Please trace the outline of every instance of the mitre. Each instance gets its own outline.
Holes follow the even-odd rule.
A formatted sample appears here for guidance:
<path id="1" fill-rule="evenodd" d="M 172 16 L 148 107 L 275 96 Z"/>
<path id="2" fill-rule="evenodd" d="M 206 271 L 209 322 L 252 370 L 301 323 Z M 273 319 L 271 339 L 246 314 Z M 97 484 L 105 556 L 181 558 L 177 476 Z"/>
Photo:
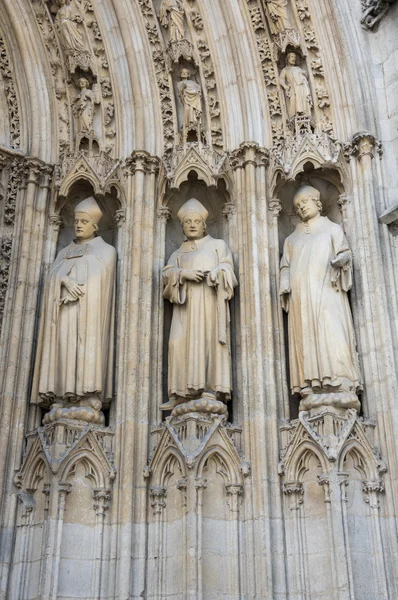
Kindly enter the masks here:
<path id="1" fill-rule="evenodd" d="M 192 213 L 197 213 L 202 217 L 205 222 L 208 217 L 208 212 L 204 206 L 196 199 L 192 198 L 183 204 L 183 205 L 178 212 L 177 216 L 181 222 L 182 222 L 186 215 Z"/>
<path id="2" fill-rule="evenodd" d="M 74 213 L 80 212 L 88 214 L 97 225 L 101 219 L 103 214 L 99 206 L 94 197 L 90 197 L 85 199 L 75 206 Z"/>
<path id="3" fill-rule="evenodd" d="M 318 190 L 312 186 L 307 184 L 302 184 L 296 191 L 294 195 L 294 200 L 299 196 L 314 196 L 318 199 L 320 199 L 320 194 L 319 190 Z"/>

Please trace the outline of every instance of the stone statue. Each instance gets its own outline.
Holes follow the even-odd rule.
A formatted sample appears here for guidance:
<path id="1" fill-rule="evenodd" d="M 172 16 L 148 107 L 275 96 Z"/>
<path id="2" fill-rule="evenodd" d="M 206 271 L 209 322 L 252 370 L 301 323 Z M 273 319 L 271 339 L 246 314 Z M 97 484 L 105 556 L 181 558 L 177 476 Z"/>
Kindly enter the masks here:
<path id="1" fill-rule="evenodd" d="M 55 18 L 55 23 L 61 33 L 64 49 L 66 51 L 77 52 L 86 50 L 84 45 L 83 38 L 75 23 L 75 17 L 69 0 L 59 0 L 58 2 L 60 6 Z"/>
<path id="2" fill-rule="evenodd" d="M 114 248 L 97 235 L 99 222 L 103 214 L 94 198 L 90 196 L 75 207 L 75 231 L 76 239 L 60 252 L 52 265 L 44 293 L 31 403 L 47 406 L 52 405 L 51 411 L 45 415 L 44 424 L 62 418 L 80 419 L 103 424 L 105 418 L 100 410 L 103 402 L 108 403 L 113 395 L 114 333 L 116 253 Z"/>
<path id="3" fill-rule="evenodd" d="M 93 132 L 94 108 L 94 103 L 99 103 L 100 99 L 95 94 L 93 90 L 89 89 L 89 81 L 85 78 L 79 78 L 78 84 L 81 91 L 76 97 L 74 101 L 73 112 L 77 118 L 78 126 L 78 135 L 89 134 Z"/>
<path id="4" fill-rule="evenodd" d="M 169 344 L 168 371 L 168 385 L 169 401 L 161 406 L 164 411 L 174 408 L 173 415 L 193 411 L 217 413 L 226 413 L 226 406 L 222 403 L 231 397 L 232 384 L 230 344 L 230 324 L 229 301 L 233 296 L 237 281 L 234 273 L 231 253 L 225 241 L 213 239 L 206 231 L 207 210 L 197 199 L 191 199 L 184 204 L 178 214 L 186 239 L 178 250 L 173 253 L 164 269 L 163 274 L 165 287 L 163 297 L 174 304 Z"/>
<path id="5" fill-rule="evenodd" d="M 352 318 L 347 293 L 351 289 L 352 281 L 351 253 L 341 226 L 320 215 L 321 205 L 319 191 L 308 185 L 302 185 L 294 195 L 294 208 L 301 220 L 294 231 L 285 241 L 280 274 L 280 291 L 282 306 L 289 316 L 289 355 L 290 379 L 292 393 L 301 393 L 300 411 L 327 405 L 342 408 L 359 408 L 360 404 L 356 394 L 360 378 Z"/>
<path id="6" fill-rule="evenodd" d="M 165 28 L 169 28 L 170 42 L 176 42 L 185 38 L 185 12 L 181 0 L 163 0 L 160 9 L 160 22 Z"/>
<path id="7" fill-rule="evenodd" d="M 265 6 L 268 23 L 270 28 L 271 34 L 275 35 L 276 34 L 283 33 L 287 29 L 293 29 L 288 19 L 287 8 L 287 4 L 286 0 L 265 0 Z"/>
<path id="8" fill-rule="evenodd" d="M 202 93 L 201 86 L 196 82 L 190 79 L 191 75 L 189 69 L 183 68 L 180 73 L 181 80 L 178 84 L 178 93 L 180 100 L 184 107 L 183 124 L 183 129 L 187 130 L 192 126 L 196 129 L 201 122 L 202 112 L 202 105 L 201 101 Z"/>
<path id="9" fill-rule="evenodd" d="M 311 109 L 313 105 L 310 88 L 306 74 L 300 67 L 296 65 L 297 56 L 295 52 L 289 52 L 287 56 L 287 65 L 282 71 L 280 77 L 280 82 L 281 86 L 284 90 L 286 99 L 287 114 L 289 119 L 297 115 L 311 116 Z"/>

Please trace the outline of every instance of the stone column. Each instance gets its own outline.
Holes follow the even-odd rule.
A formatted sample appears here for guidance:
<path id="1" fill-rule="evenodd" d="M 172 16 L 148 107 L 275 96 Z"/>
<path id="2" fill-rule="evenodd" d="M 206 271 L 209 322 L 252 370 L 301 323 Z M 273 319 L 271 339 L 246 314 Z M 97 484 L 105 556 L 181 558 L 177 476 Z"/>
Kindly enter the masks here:
<path id="1" fill-rule="evenodd" d="M 166 232 L 167 223 L 171 215 L 171 209 L 163 205 L 158 207 L 157 211 L 156 234 L 156 247 L 154 265 L 154 289 L 156 290 L 157 301 L 153 308 L 153 338 L 156 345 L 156 357 L 153 363 L 153 373 L 152 377 L 153 385 L 153 398 L 151 404 L 151 423 L 161 421 L 161 412 L 159 409 L 163 395 L 163 348 L 164 326 L 164 311 L 163 288 L 162 273 L 166 260 L 165 254 Z"/>
<path id="2" fill-rule="evenodd" d="M 286 521 L 286 530 L 287 542 L 293 549 L 293 570 L 295 571 L 296 579 L 295 583 L 289 581 L 289 590 L 293 597 L 296 595 L 300 598 L 307 598 L 308 567 L 307 562 L 305 535 L 303 531 L 302 507 L 304 496 L 303 483 L 296 481 L 292 481 L 283 483 L 283 492 L 289 503 L 290 513 L 286 513 L 285 519 Z M 291 527 L 288 526 L 290 521 Z"/>
<path id="3" fill-rule="evenodd" d="M 154 546 L 152 554 L 154 561 L 154 572 L 156 575 L 156 580 L 151 582 L 154 592 L 153 596 L 154 600 L 162 600 L 163 594 L 163 585 L 165 573 L 164 564 L 164 547 L 163 516 L 166 505 L 167 489 L 163 486 L 150 487 L 150 500 L 155 520 L 154 526 L 155 530 L 153 538 L 154 542 Z"/>
<path id="4" fill-rule="evenodd" d="M 229 542 L 230 554 L 229 558 L 230 565 L 229 569 L 230 579 L 230 600 L 240 600 L 242 593 L 242 569 L 243 565 L 241 560 L 242 556 L 240 524 L 239 518 L 240 506 L 242 501 L 243 491 L 243 486 L 240 484 L 226 484 L 227 501 L 230 511 L 230 523 Z"/>
<path id="5" fill-rule="evenodd" d="M 92 592 L 92 596 L 93 600 L 100 600 L 102 591 L 102 586 L 101 586 L 104 556 L 104 530 L 106 514 L 109 507 L 109 501 L 111 497 L 111 491 L 108 489 L 95 488 L 93 492 L 94 504 L 94 509 L 96 513 L 96 522 L 95 527 L 96 531 L 95 538 L 95 563 L 93 571 Z"/>
<path id="6" fill-rule="evenodd" d="M 359 352 L 365 386 L 365 393 L 362 401 L 365 414 L 376 419 L 376 443 L 387 463 L 388 473 L 385 479 L 386 495 L 386 522 L 384 546 L 385 553 L 390 548 L 393 569 L 397 575 L 396 561 L 392 557 L 398 553 L 395 516 L 398 511 L 398 456 L 396 439 L 398 439 L 398 388 L 397 359 L 392 332 L 397 313 L 395 303 L 387 293 L 393 274 L 394 266 L 390 264 L 382 246 L 381 227 L 378 223 L 378 198 L 383 194 L 384 179 L 381 173 L 380 164 L 381 146 L 379 141 L 369 132 L 359 132 L 352 138 L 351 153 L 355 158 L 350 161 L 351 173 L 353 184 L 351 201 L 347 206 L 347 215 L 352 226 L 347 233 L 353 240 L 354 287 L 352 293 L 352 302 L 357 328 Z"/>
<path id="7" fill-rule="evenodd" d="M 373 552 L 376 583 L 375 587 L 378 591 L 378 599 L 383 600 L 389 600 L 389 591 L 387 585 L 387 576 L 385 560 L 386 560 L 382 539 L 380 517 L 380 502 L 379 497 L 384 491 L 384 484 L 380 481 L 364 481 L 363 487 L 364 500 L 369 506 L 371 512 L 372 522 L 371 526 L 373 542 Z"/>
<path id="8" fill-rule="evenodd" d="M 12 210 L 8 212 L 8 219 L 13 214 L 14 229 L 9 280 L 5 308 L 5 322 L 7 326 L 3 328 L 0 360 L 1 418 L 3 432 L 0 441 L 0 523 L 3 533 L 0 545 L 0 598 L 5 598 L 13 543 L 13 531 L 15 524 L 17 506 L 13 485 L 14 474 L 20 465 L 28 398 L 37 304 L 40 281 L 45 217 L 52 172 L 52 167 L 35 158 L 27 158 L 13 189 Z"/>
<path id="9" fill-rule="evenodd" d="M 268 207 L 272 217 L 270 224 L 270 243 L 269 248 L 271 260 L 270 263 L 270 284 L 272 296 L 274 303 L 273 309 L 274 313 L 275 356 L 277 385 L 279 390 L 283 397 L 283 406 L 281 406 L 281 412 L 284 418 L 289 419 L 290 415 L 289 402 L 289 394 L 287 374 L 287 355 L 285 346 L 283 316 L 283 312 L 280 301 L 279 294 L 279 279 L 280 261 L 279 238 L 279 216 L 282 210 L 282 203 L 276 198 L 272 198 L 268 203 Z"/>
<path id="10" fill-rule="evenodd" d="M 354 600 L 354 591 L 348 537 L 347 524 L 344 517 L 342 504 L 346 501 L 346 493 L 345 488 L 347 484 L 348 477 L 348 473 L 334 471 L 318 476 L 319 484 L 324 486 L 325 497 L 325 501 L 327 505 L 327 515 L 328 537 L 330 545 L 332 569 L 333 586 L 335 591 L 335 600 Z"/>
<path id="11" fill-rule="evenodd" d="M 238 367 L 238 406 L 237 422 L 243 425 L 244 456 L 252 466 L 252 484 L 245 489 L 244 520 L 246 524 L 247 572 L 247 593 L 252 596 L 273 597 L 276 592 L 274 576 L 277 562 L 279 574 L 284 570 L 284 553 L 282 529 L 282 503 L 277 471 L 279 457 L 278 438 L 278 419 L 283 411 L 283 404 L 275 372 L 274 323 L 271 294 L 271 279 L 269 218 L 266 177 L 269 153 L 255 143 L 242 143 L 238 149 L 231 153 L 231 166 L 233 170 L 237 212 L 239 267 L 240 330 L 238 334 L 241 350 Z M 283 593 L 285 578 L 282 574 L 278 580 L 278 592 Z M 272 556 L 269 548 L 275 548 Z"/>
<path id="12" fill-rule="evenodd" d="M 147 547 L 147 491 L 142 475 L 146 463 L 149 444 L 150 405 L 153 400 L 152 379 L 152 365 L 154 358 L 152 353 L 150 332 L 152 327 L 154 295 L 153 268 L 155 247 L 156 185 L 160 160 L 143 151 L 136 151 L 126 160 L 124 169 L 126 181 L 125 186 L 127 202 L 125 225 L 125 244 L 123 249 L 119 309 L 120 317 L 117 355 L 118 367 L 116 376 L 118 385 L 115 415 L 116 450 L 115 459 L 117 477 L 110 521 L 112 525 L 111 540 L 111 558 L 115 566 L 109 578 L 109 595 L 114 594 L 121 599 L 140 594 L 145 577 Z M 134 564 L 135 578 L 131 581 L 132 560 Z M 120 543 L 124 551 L 119 553 Z"/>
<path id="13" fill-rule="evenodd" d="M 59 484 L 58 490 L 53 493 L 50 506 L 49 522 L 47 542 L 44 561 L 44 572 L 42 592 L 42 597 L 51 600 L 57 600 L 58 583 L 61 552 L 62 535 L 64 515 L 67 495 L 71 490 L 72 484 L 69 483 Z"/>

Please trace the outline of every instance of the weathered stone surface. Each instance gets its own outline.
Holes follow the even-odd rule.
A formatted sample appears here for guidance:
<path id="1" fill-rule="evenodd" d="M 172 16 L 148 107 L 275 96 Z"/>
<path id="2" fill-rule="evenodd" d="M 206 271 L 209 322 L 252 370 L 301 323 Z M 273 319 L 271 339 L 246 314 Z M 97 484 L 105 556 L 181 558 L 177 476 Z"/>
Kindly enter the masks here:
<path id="1" fill-rule="evenodd" d="M 0 429 L 0 600 L 167 600 L 252 600 L 391 600 L 397 597 L 398 399 L 398 313 L 397 246 L 398 152 L 397 1 L 375 0 L 2 0 L 0 32 Z M 104 328 L 115 349 L 104 365 L 114 375 L 100 414 L 101 385 L 78 406 L 54 404 L 51 411 L 31 401 L 36 357 L 40 355 L 39 325 L 45 316 L 45 290 L 55 258 L 74 243 L 74 206 L 93 195 L 103 212 L 98 235 L 117 254 L 115 328 Z M 279 299 L 279 266 L 284 244 L 298 225 L 293 196 L 300 185 L 316 187 L 322 200 L 322 221 L 345 235 L 352 260 L 352 286 L 335 286 L 353 315 L 345 330 L 355 335 L 361 378 L 352 372 L 353 355 L 345 361 L 346 375 L 350 390 L 315 389 L 300 399 L 290 391 L 292 338 Z M 228 250 L 228 265 L 240 284 L 224 303 L 205 304 L 212 324 L 207 336 L 192 334 L 190 350 L 175 355 L 181 373 L 209 349 L 207 363 L 212 366 L 224 355 L 225 397 L 214 398 L 215 389 L 200 389 L 200 398 L 184 397 L 169 416 L 159 408 L 168 401 L 169 339 L 173 308 L 163 297 L 163 270 L 170 256 L 186 244 L 177 214 L 191 197 L 206 207 L 207 236 Z M 76 380 L 99 354 L 80 326 L 61 338 L 85 345 L 86 359 L 75 368 Z M 321 349 L 333 357 L 347 355 L 337 337 L 337 321 L 314 312 L 315 323 L 332 323 Z M 221 292 L 220 281 L 194 266 L 198 287 L 214 283 L 212 301 Z M 297 354 L 320 354 L 308 327 Z M 87 317 L 100 321 L 108 310 L 97 293 Z M 57 302 L 48 322 L 56 335 Z M 301 307 L 303 318 L 315 307 L 308 302 Z M 60 379 L 70 366 L 67 361 L 56 372 Z M 208 341 L 222 339 L 224 353 Z M 310 274 L 302 272 L 303 287 Z"/>

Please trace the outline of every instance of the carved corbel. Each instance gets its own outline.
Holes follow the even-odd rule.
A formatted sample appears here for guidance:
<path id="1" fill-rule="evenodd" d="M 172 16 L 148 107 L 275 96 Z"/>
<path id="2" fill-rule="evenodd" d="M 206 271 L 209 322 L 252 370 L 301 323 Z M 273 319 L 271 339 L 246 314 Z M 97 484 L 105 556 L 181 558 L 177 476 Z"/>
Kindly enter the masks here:
<path id="1" fill-rule="evenodd" d="M 97 488 L 93 490 L 94 505 L 94 509 L 97 515 L 103 517 L 105 516 L 105 514 L 109 507 L 109 501 L 111 497 L 111 491 L 108 489 Z"/>
<path id="2" fill-rule="evenodd" d="M 284 482 L 283 487 L 283 494 L 290 498 L 290 510 L 298 510 L 301 504 L 303 504 L 304 497 L 304 493 L 303 484 L 297 481 L 290 482 Z"/>
<path id="3" fill-rule="evenodd" d="M 355 134 L 352 139 L 351 146 L 351 150 L 350 154 L 354 155 L 359 161 L 365 156 L 369 156 L 373 159 L 376 153 L 378 153 L 380 157 L 382 154 L 382 146 L 381 141 L 376 138 L 375 136 L 368 132 L 364 131 Z"/>
<path id="4" fill-rule="evenodd" d="M 373 509 L 378 509 L 380 505 L 379 495 L 385 491 L 383 482 L 381 480 L 377 481 L 364 481 L 362 491 L 363 489 L 363 493 L 364 501 Z"/>
<path id="5" fill-rule="evenodd" d="M 318 475 L 318 481 L 319 485 L 323 486 L 325 495 L 325 503 L 331 503 L 331 479 L 330 474 L 321 474 L 323 475 Z"/>
<path id="6" fill-rule="evenodd" d="M 223 205 L 222 209 L 222 213 L 226 218 L 230 222 L 235 214 L 236 215 L 237 210 L 236 207 L 235 203 L 231 202 L 228 202 Z"/>
<path id="7" fill-rule="evenodd" d="M 53 228 L 55 232 L 59 232 L 59 231 L 63 226 L 63 221 L 60 215 L 58 214 L 53 213 L 49 215 L 49 222 L 50 224 Z"/>
<path id="8" fill-rule="evenodd" d="M 268 207 L 274 218 L 277 219 L 282 209 L 282 205 L 280 201 L 276 198 L 272 198 L 268 203 Z"/>
<path id="9" fill-rule="evenodd" d="M 165 499 L 167 495 L 167 491 L 166 487 L 162 486 L 152 486 L 150 489 L 150 495 L 151 505 L 153 509 L 153 515 L 160 515 L 166 506 Z"/>
<path id="10" fill-rule="evenodd" d="M 170 208 L 166 206 L 160 206 L 157 211 L 157 215 L 160 220 L 165 224 L 167 223 L 171 216 L 171 212 L 172 212 Z"/>
<path id="11" fill-rule="evenodd" d="M 243 494 L 243 485 L 234 483 L 228 484 L 226 486 L 227 502 L 229 506 L 231 513 L 239 513 L 239 508 L 242 500 Z"/>
<path id="12" fill-rule="evenodd" d="M 116 226 L 116 227 L 120 228 L 125 223 L 126 219 L 126 214 L 124 209 L 123 208 L 115 211 L 114 219 Z"/>

